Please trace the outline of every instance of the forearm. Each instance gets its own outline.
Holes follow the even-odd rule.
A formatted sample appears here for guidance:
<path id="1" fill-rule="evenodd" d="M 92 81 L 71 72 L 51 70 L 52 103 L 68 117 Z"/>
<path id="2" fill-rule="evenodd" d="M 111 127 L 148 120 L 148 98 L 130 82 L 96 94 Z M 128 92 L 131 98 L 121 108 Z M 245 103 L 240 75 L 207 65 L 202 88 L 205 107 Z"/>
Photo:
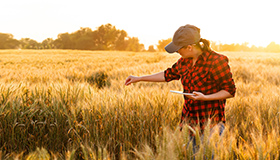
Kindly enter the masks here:
<path id="1" fill-rule="evenodd" d="M 228 91 L 224 90 L 219 90 L 221 91 L 212 94 L 206 95 L 205 96 L 205 101 L 222 100 L 223 99 L 231 98 L 233 97 Z"/>
<path id="2" fill-rule="evenodd" d="M 140 78 L 140 81 L 156 82 L 165 82 L 164 72 L 158 72 L 160 73 L 156 73 L 151 75 L 142 76 L 138 77 Z"/>
<path id="3" fill-rule="evenodd" d="M 186 96 L 191 99 L 196 100 L 208 101 L 221 100 L 229 98 L 231 98 L 234 96 L 232 95 L 227 91 L 225 90 L 219 90 L 221 91 L 212 94 L 204 95 L 203 93 L 194 91 L 193 94 L 195 95 L 192 95 Z"/>
<path id="4" fill-rule="evenodd" d="M 164 72 L 160 72 L 155 74 L 150 75 L 137 77 L 138 76 L 130 76 L 126 79 L 125 84 L 126 85 L 130 85 L 130 84 L 142 81 L 153 82 L 165 82 Z"/>

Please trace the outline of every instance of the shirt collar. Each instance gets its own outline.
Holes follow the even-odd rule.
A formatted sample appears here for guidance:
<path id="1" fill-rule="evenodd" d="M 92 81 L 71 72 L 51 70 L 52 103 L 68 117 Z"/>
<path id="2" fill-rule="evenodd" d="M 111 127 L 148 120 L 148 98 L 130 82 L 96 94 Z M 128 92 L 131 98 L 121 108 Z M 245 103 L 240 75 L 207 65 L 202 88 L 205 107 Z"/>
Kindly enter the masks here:
<path id="1" fill-rule="evenodd" d="M 211 53 L 210 52 L 205 51 L 200 55 L 199 56 L 198 59 L 201 59 L 202 58 L 203 61 L 207 61 L 207 60 Z M 187 59 L 181 58 L 182 60 L 191 60 L 192 58 L 186 58 Z M 200 58 L 200 57 L 202 57 Z"/>
<path id="2" fill-rule="evenodd" d="M 210 53 L 206 51 L 205 51 L 199 56 L 202 57 L 203 60 L 206 61 L 210 55 Z"/>

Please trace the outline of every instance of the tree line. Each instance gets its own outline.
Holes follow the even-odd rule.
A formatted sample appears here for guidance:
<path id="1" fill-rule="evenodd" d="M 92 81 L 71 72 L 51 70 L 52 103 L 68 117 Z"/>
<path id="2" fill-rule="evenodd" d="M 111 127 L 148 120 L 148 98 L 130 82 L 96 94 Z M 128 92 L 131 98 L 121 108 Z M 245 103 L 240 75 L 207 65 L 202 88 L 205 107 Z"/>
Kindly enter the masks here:
<path id="1" fill-rule="evenodd" d="M 109 50 L 132 51 L 144 51 L 144 45 L 139 43 L 139 39 L 136 37 L 129 37 L 126 31 L 122 30 L 116 29 L 116 27 L 110 24 L 105 24 L 107 25 L 102 25 L 95 30 L 93 30 L 90 28 L 81 28 L 77 31 L 72 33 L 64 33 L 58 34 L 57 39 L 48 38 L 44 40 L 40 43 L 32 39 L 28 38 L 23 38 L 19 40 L 14 39 L 12 34 L 0 33 L 0 49 L 68 49 L 91 50 Z"/>
<path id="2" fill-rule="evenodd" d="M 139 43 L 139 39 L 136 37 L 129 37 L 126 31 L 117 29 L 111 24 L 109 23 L 104 25 L 99 26 L 95 31 L 90 28 L 80 28 L 79 30 L 72 33 L 64 33 L 58 34 L 57 39 L 48 38 L 44 40 L 40 43 L 35 40 L 28 38 L 23 38 L 19 40 L 13 38 L 13 34 L 0 33 L 0 49 L 67 49 L 90 50 L 105 50 L 128 51 L 133 51 L 137 52 L 146 50 L 143 44 Z M 211 44 L 211 49 L 218 51 L 247 51 L 276 52 L 280 52 L 280 45 L 272 41 L 267 47 L 258 47 L 254 45 L 249 46 L 247 42 L 240 44 L 237 43 L 227 44 L 218 43 L 213 41 Z M 164 51 L 165 46 L 173 40 L 169 38 L 167 39 L 159 40 L 155 50 L 154 45 L 150 45 L 147 51 L 153 52 L 154 51 Z"/>
<path id="3" fill-rule="evenodd" d="M 250 47 L 248 42 L 245 42 L 241 44 L 235 43 L 230 44 L 226 44 L 218 43 L 214 41 L 211 41 L 210 44 L 211 44 L 211 48 L 216 51 L 238 51 L 255 52 L 280 52 L 280 45 L 275 43 L 276 42 L 271 42 L 270 44 L 265 47 L 258 46 L 258 47 L 254 45 L 251 46 Z M 158 43 L 157 47 L 158 51 L 164 51 L 164 47 L 172 41 L 172 40 L 170 37 L 169 39 L 161 40 L 158 41 Z"/>

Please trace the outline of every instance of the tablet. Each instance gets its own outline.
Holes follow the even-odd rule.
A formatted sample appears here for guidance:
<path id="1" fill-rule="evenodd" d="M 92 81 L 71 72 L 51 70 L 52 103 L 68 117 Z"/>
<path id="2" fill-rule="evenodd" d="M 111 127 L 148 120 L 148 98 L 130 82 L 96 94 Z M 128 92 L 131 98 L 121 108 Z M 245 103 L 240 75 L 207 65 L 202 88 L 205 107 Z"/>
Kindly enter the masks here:
<path id="1" fill-rule="evenodd" d="M 193 96 L 195 94 L 191 93 L 185 93 L 180 91 L 176 91 L 170 90 L 170 92 L 179 94 L 188 95 L 192 95 Z"/>

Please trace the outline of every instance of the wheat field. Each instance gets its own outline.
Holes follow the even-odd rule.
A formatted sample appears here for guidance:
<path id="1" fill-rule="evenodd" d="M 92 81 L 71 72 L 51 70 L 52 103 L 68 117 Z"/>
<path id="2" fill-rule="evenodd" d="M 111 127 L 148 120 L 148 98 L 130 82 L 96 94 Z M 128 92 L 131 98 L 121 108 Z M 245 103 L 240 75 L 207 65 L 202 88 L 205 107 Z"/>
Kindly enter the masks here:
<path id="1" fill-rule="evenodd" d="M 128 75 L 145 75 L 162 71 L 177 61 L 180 55 L 155 52 L 127 52 L 105 51 L 53 50 L 0 50 L 0 159 L 7 159 L 146 159 L 167 159 L 208 159 L 212 157 L 216 159 L 280 159 L 280 116 L 280 86 L 280 53 L 222 52 L 229 57 L 229 62 L 237 88 L 236 96 L 228 100 L 226 106 L 226 117 L 227 121 L 225 132 L 220 136 L 214 134 L 209 138 L 207 129 L 203 138 L 197 137 L 200 147 L 198 152 L 194 154 L 188 142 L 189 130 L 186 126 L 182 132 L 177 129 L 183 103 L 183 97 L 169 92 L 171 90 L 183 90 L 179 81 L 156 83 L 141 82 L 128 86 L 123 85 Z"/>

